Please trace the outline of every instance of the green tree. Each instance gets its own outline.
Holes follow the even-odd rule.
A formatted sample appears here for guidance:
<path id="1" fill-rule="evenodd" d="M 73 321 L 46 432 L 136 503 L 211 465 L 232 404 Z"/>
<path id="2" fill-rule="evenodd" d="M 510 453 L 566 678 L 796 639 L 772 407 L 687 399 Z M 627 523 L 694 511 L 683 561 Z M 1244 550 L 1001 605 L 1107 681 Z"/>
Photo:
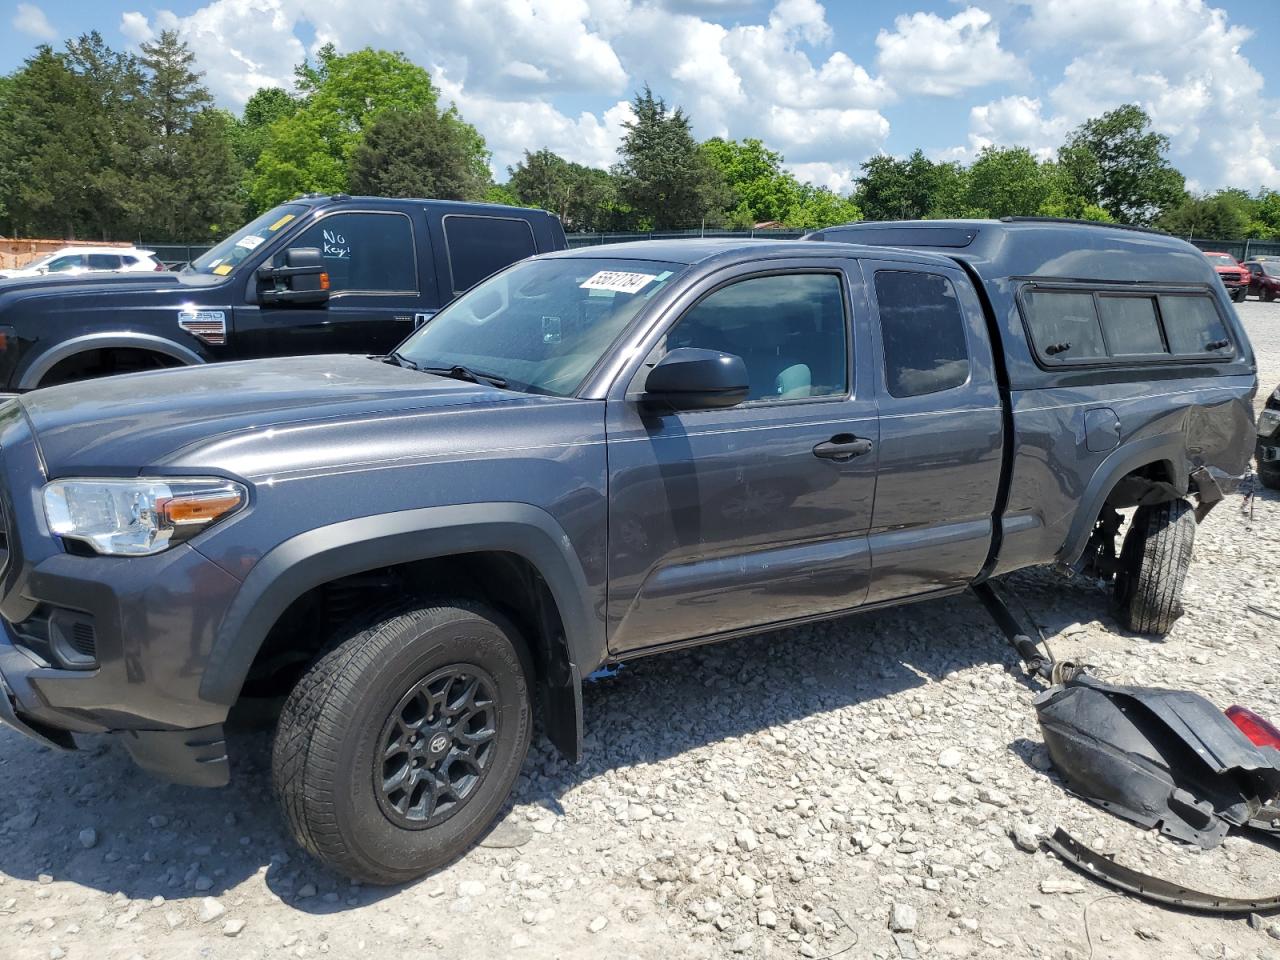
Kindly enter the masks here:
<path id="1" fill-rule="evenodd" d="M 410 63 L 402 54 L 368 48 L 340 56 L 330 44 L 320 51 L 317 64 L 303 63 L 296 72 L 303 100 L 296 112 L 275 121 L 268 129 L 267 141 L 256 162 L 249 191 L 253 203 L 261 210 L 306 191 L 335 192 L 346 190 L 353 156 L 364 131 L 383 111 L 395 109 L 410 112 L 436 107 L 437 94 L 427 71 Z"/>
<path id="2" fill-rule="evenodd" d="M 141 66 L 150 72 L 146 97 L 146 112 L 153 125 L 153 129 L 163 144 L 188 131 L 200 110 L 212 103 L 212 97 L 201 82 L 202 74 L 192 70 L 196 55 L 174 30 L 163 30 L 157 40 L 141 43 L 142 55 L 139 59 Z"/>
<path id="3" fill-rule="evenodd" d="M 5 97 L 8 105 L 0 121 L 0 179 L 7 185 L 4 202 L 13 232 L 50 236 L 106 238 L 127 230 L 131 211 L 141 208 L 144 193 L 137 182 L 138 157 L 145 151 L 149 133 L 140 105 L 142 76 L 135 58 L 109 50 L 95 32 L 70 42 L 61 54 L 43 45 L 7 80 Z"/>
<path id="4" fill-rule="evenodd" d="M 921 219 L 943 215 L 960 215 L 960 211 L 948 208 L 961 202 L 959 169 L 949 164 L 934 164 L 918 148 L 904 161 L 885 155 L 874 156 L 861 165 L 862 174 L 858 179 L 858 190 L 855 198 L 865 218 L 871 220 Z"/>
<path id="5" fill-rule="evenodd" d="M 430 105 L 416 110 L 389 109 L 380 114 L 367 129 L 352 155 L 350 181 L 352 192 L 397 197 L 424 197 L 461 200 L 481 200 L 491 183 L 488 165 L 489 156 L 484 140 L 474 128 L 462 120 L 453 106 L 442 112 Z"/>
<path id="6" fill-rule="evenodd" d="M 781 218 L 786 226 L 812 230 L 834 225 L 853 222 L 864 218 L 856 200 L 842 197 L 828 188 L 805 184 L 797 184 L 796 196 Z"/>
<path id="7" fill-rule="evenodd" d="M 714 138 L 703 143 L 701 149 L 708 161 L 719 173 L 722 180 L 731 192 L 728 222 L 730 226 L 748 228 L 759 222 L 786 220 L 789 211 L 801 201 L 800 186 L 794 176 L 782 169 L 783 156 L 765 147 L 759 139 L 748 139 L 742 142 Z"/>
<path id="8" fill-rule="evenodd" d="M 1168 137 L 1150 130 L 1151 119 L 1138 105 L 1128 104 L 1086 121 L 1071 133 L 1059 152 L 1059 162 L 1071 184 L 1069 193 L 1103 209 L 1116 220 L 1124 223 L 1149 224 L 1164 211 L 1181 203 L 1185 194 L 1184 177 L 1165 160 L 1169 145 Z"/>
<path id="9" fill-rule="evenodd" d="M 607 171 L 568 161 L 546 148 L 533 153 L 526 151 L 521 161 L 513 168 L 508 168 L 509 181 L 507 187 L 518 203 L 539 207 L 557 214 L 568 232 L 586 232 L 622 229 L 627 213 L 619 207 L 617 182 Z"/>
<path id="10" fill-rule="evenodd" d="M 1030 151 L 1022 147 L 1004 148 L 989 146 L 982 150 L 968 170 L 968 205 L 975 209 L 981 209 L 985 216 L 997 218 L 1007 216 L 1029 216 L 1038 214 L 1049 197 L 1051 189 L 1045 172 Z"/>
<path id="11" fill-rule="evenodd" d="M 193 70 L 194 54 L 175 31 L 164 30 L 154 42 L 142 43 L 139 63 L 146 73 L 142 100 L 152 139 L 138 159 L 146 186 L 144 206 L 131 212 L 135 231 L 167 239 L 182 240 L 208 237 L 207 224 L 197 224 L 198 212 L 225 207 L 229 198 L 242 213 L 237 178 L 228 176 L 227 164 L 236 169 L 230 146 L 231 126 L 221 114 L 217 118 L 205 116 L 213 99 L 201 81 L 201 74 Z M 197 123 L 200 127 L 199 146 L 214 153 L 210 157 L 199 156 L 193 148 Z M 224 142 L 212 143 L 211 134 L 221 137 Z M 202 194 L 201 189 L 217 192 L 220 196 Z"/>
<path id="12" fill-rule="evenodd" d="M 281 88 L 270 87 L 257 90 L 247 101 L 233 131 L 234 147 L 239 161 L 247 168 L 252 168 L 260 156 L 268 141 L 268 130 L 275 122 L 294 115 L 299 106 L 299 101 Z"/>
<path id="13" fill-rule="evenodd" d="M 692 135 L 690 118 L 680 108 L 670 109 L 662 98 L 654 96 L 647 85 L 632 101 L 634 119 L 624 124 L 626 131 L 619 150 L 620 160 L 614 171 L 619 180 L 620 200 L 634 212 L 637 227 L 659 229 L 694 227 L 706 221 L 716 222 L 726 203 L 727 193 L 719 176 Z"/>
<path id="14" fill-rule="evenodd" d="M 180 196 L 181 202 L 173 233 L 159 234 L 159 238 L 179 241 L 211 241 L 227 235 L 245 220 L 245 207 L 241 191 L 244 169 L 234 151 L 236 118 L 221 110 L 208 108 L 198 112 L 191 120 L 189 129 L 178 147 L 178 161 L 183 171 Z"/>
<path id="15" fill-rule="evenodd" d="M 1212 195 L 1196 197 L 1187 196 L 1179 206 L 1166 211 L 1156 223 L 1161 229 L 1182 236 L 1218 239 L 1234 239 L 1246 236 L 1251 222 L 1252 198 L 1241 191 L 1224 190 Z"/>

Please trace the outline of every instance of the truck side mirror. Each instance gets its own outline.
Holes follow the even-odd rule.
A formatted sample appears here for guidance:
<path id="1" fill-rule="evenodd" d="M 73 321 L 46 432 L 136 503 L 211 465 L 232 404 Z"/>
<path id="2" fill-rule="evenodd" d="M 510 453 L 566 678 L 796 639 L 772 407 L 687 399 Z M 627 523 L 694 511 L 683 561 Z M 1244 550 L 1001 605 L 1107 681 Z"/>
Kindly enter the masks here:
<path id="1" fill-rule="evenodd" d="M 746 400 L 749 392 L 749 377 L 744 361 L 738 356 L 713 350 L 686 347 L 673 350 L 654 366 L 646 378 L 643 401 L 648 407 L 692 410 L 722 408 L 734 406 Z"/>
<path id="2" fill-rule="evenodd" d="M 291 303 L 312 305 L 326 303 L 329 298 L 330 281 L 322 261 L 320 248 L 310 247 L 295 247 L 284 251 L 284 265 L 278 267 L 268 263 L 258 267 L 257 274 L 260 301 L 265 304 Z"/>

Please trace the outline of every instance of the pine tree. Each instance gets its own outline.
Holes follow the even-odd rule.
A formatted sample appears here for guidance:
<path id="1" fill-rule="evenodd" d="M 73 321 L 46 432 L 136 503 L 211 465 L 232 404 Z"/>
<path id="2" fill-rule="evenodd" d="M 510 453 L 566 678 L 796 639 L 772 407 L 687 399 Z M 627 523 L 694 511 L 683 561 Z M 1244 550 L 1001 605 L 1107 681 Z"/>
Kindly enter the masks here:
<path id="1" fill-rule="evenodd" d="M 693 137 L 690 118 L 678 107 L 672 110 L 646 86 L 633 100 L 634 119 L 624 125 L 626 130 L 620 149 L 621 160 L 614 172 L 620 179 L 620 197 L 635 213 L 639 221 L 638 226 L 665 229 L 696 226 L 708 219 L 717 219 L 729 200 L 724 185 Z"/>

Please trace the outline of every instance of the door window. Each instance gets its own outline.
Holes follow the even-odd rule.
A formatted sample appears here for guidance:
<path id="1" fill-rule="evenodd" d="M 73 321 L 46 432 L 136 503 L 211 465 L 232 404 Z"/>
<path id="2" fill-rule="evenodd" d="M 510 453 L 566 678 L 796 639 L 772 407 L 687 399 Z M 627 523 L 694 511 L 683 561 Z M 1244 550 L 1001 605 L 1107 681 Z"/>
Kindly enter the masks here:
<path id="1" fill-rule="evenodd" d="M 59 257 L 50 262 L 47 267 L 48 272 L 60 272 L 79 268 L 83 266 L 83 255 L 77 254 Z"/>
<path id="2" fill-rule="evenodd" d="M 89 254 L 87 257 L 88 268 L 95 270 L 115 270 L 120 268 L 121 264 L 121 258 L 117 255 Z"/>
<path id="3" fill-rule="evenodd" d="M 443 220 L 454 295 L 463 292 L 504 267 L 532 255 L 536 252 L 532 228 L 527 221 L 520 219 L 478 216 L 448 215 Z"/>
<path id="4" fill-rule="evenodd" d="M 848 391 L 846 322 L 840 276 L 833 273 L 802 273 L 758 277 L 737 281 L 708 295 L 688 311 L 667 335 L 666 350 L 689 347 L 717 350 L 741 357 L 749 374 L 749 400 L 802 400 L 816 397 L 842 395 Z"/>
<path id="5" fill-rule="evenodd" d="M 947 278 L 937 274 L 905 271 L 876 271 L 875 285 L 884 344 L 887 393 L 897 399 L 931 394 L 963 385 L 969 379 L 969 359 L 964 317 L 953 286 Z"/>
<path id="6" fill-rule="evenodd" d="M 322 264 L 330 279 L 330 290 L 334 293 L 417 293 L 417 258 L 410 218 L 398 213 L 360 213 L 352 212 L 323 217 L 304 231 L 290 244 L 290 248 L 315 247 L 321 251 Z M 277 258 L 277 265 L 283 265 L 283 256 Z"/>

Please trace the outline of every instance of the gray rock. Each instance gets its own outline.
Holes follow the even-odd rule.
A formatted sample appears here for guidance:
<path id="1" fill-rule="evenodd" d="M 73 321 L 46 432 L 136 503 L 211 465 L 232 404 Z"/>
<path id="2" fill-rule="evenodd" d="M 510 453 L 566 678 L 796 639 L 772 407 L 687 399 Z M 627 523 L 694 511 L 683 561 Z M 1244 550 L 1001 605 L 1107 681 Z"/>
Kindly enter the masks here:
<path id="1" fill-rule="evenodd" d="M 223 930 L 223 936 L 232 938 L 238 937 L 245 928 L 248 922 L 243 919 L 236 918 L 227 921 L 224 925 Z"/>
<path id="2" fill-rule="evenodd" d="M 217 899 L 210 897 L 205 897 L 201 902 L 198 918 L 201 923 L 209 923 L 219 918 L 225 913 L 226 909 L 224 905 Z"/>
<path id="3" fill-rule="evenodd" d="M 915 930 L 918 920 L 918 914 L 916 908 L 909 904 L 894 901 L 889 920 L 889 929 L 896 933 L 909 933 Z"/>
<path id="4" fill-rule="evenodd" d="M 945 769 L 950 769 L 958 766 L 963 762 L 964 756 L 963 752 L 956 748 L 947 748 L 941 753 L 937 759 L 937 765 Z"/>
<path id="5" fill-rule="evenodd" d="M 1036 824 L 1020 821 L 1015 823 L 1011 831 L 1012 838 L 1016 846 L 1023 851 L 1035 853 L 1039 848 L 1041 832 Z"/>
<path id="6" fill-rule="evenodd" d="M 608 919 L 601 915 L 597 915 L 588 923 L 588 930 L 592 933 L 599 933 L 607 927 L 608 923 Z"/>
<path id="7" fill-rule="evenodd" d="M 85 849 L 90 849 L 97 845 L 98 839 L 97 831 L 93 828 L 87 828 L 80 831 L 78 835 L 78 839 L 81 846 Z"/>
<path id="8" fill-rule="evenodd" d="M 731 948 L 734 953 L 739 954 L 748 952 L 752 947 L 754 943 L 754 937 L 752 933 L 748 932 L 742 934 L 734 940 Z"/>

